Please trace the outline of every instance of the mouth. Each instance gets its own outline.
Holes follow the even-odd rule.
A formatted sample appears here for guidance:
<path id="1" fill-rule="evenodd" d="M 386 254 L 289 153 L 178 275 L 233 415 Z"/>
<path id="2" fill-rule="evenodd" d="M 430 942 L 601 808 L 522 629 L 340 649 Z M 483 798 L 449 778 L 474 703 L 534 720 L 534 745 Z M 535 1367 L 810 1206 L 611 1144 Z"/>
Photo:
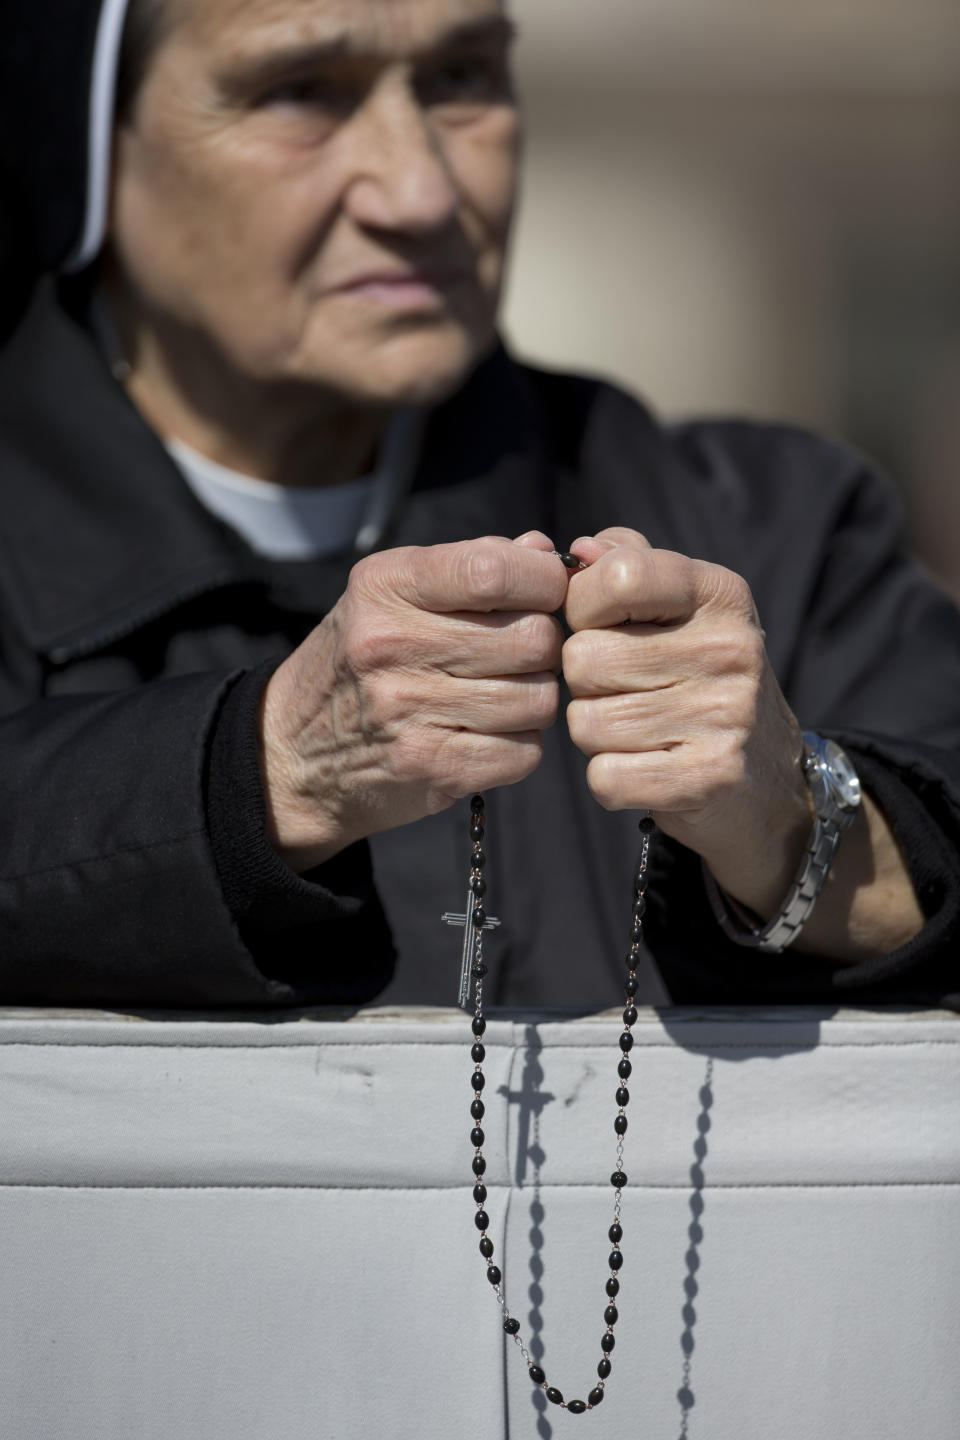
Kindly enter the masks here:
<path id="1" fill-rule="evenodd" d="M 397 310 L 435 309 L 445 305 L 451 293 L 468 282 L 470 277 L 466 269 L 450 267 L 425 267 L 413 269 L 387 269 L 362 273 L 332 288 L 332 293 L 361 302 Z"/>

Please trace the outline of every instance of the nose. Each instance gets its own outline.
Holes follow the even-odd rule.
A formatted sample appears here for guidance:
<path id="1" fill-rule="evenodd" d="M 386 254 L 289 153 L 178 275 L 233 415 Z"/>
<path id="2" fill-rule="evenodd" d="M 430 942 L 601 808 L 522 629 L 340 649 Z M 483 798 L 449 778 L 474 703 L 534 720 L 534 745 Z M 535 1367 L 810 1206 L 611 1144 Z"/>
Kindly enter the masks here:
<path id="1" fill-rule="evenodd" d="M 360 126 L 355 128 L 352 173 L 345 194 L 345 207 L 353 220 L 363 227 L 422 236 L 442 229 L 454 221 L 461 195 L 439 133 L 407 84 L 398 82 L 369 97 Z"/>

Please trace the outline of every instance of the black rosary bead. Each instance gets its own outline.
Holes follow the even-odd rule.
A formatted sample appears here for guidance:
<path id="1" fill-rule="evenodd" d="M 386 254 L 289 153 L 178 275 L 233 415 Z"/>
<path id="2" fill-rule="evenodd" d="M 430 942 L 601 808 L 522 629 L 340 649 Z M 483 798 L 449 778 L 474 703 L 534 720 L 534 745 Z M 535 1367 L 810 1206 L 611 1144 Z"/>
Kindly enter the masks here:
<path id="1" fill-rule="evenodd" d="M 576 555 L 570 552 L 563 552 L 557 551 L 556 554 L 560 560 L 562 565 L 567 569 L 575 571 L 580 569 L 583 563 Z"/>
<path id="2" fill-rule="evenodd" d="M 655 821 L 648 815 L 641 818 L 638 823 L 638 827 L 641 832 L 646 835 L 651 835 L 656 827 Z"/>
<path id="3" fill-rule="evenodd" d="M 482 953 L 483 931 L 489 922 L 482 900 L 488 888 L 481 874 L 487 860 L 481 844 L 485 831 L 484 800 L 479 793 L 471 798 L 470 834 L 472 843 L 469 879 L 468 914 L 477 931 L 471 966 L 472 975 L 477 980 L 475 1013 L 471 1021 L 473 1037 L 471 1057 L 476 1067 L 470 1081 L 475 1093 L 470 1108 L 474 1124 L 469 1138 L 476 1151 L 471 1162 L 474 1175 L 473 1197 L 478 1207 L 473 1220 L 480 1233 L 479 1250 L 487 1263 L 486 1276 L 503 1306 L 501 1268 L 493 1262 L 494 1244 L 487 1232 L 491 1221 L 484 1207 L 488 1192 L 481 1180 L 487 1166 L 481 1150 L 486 1136 L 479 1124 L 485 1108 L 479 1094 L 486 1085 L 481 1066 L 487 1055 L 482 1040 L 487 1023 L 482 1011 L 482 979 L 489 972 Z M 630 949 L 626 958 L 628 974 L 624 986 L 623 1032 L 619 1038 L 618 1077 L 625 1083 L 633 1069 L 627 1057 L 635 1042 L 630 1030 L 639 1018 L 635 1000 L 641 985 L 636 972 L 642 963 L 643 919 L 646 905 L 648 843 L 645 839 L 635 877 Z M 580 1414 L 604 1400 L 603 1383 L 612 1371 L 609 1355 L 616 1345 L 613 1328 L 620 1316 L 616 1304 L 608 1303 L 603 1313 L 608 1329 L 601 1339 L 602 1358 L 596 1369 L 601 1383 L 590 1391 L 588 1400 L 575 1399 L 565 1403 L 561 1390 L 546 1384 L 544 1368 L 531 1362 L 527 1351 L 521 1348 L 532 1382 L 543 1387 L 550 1403 L 567 1408 L 571 1413 Z M 617 1218 L 608 1230 L 612 1247 L 608 1260 L 611 1273 L 605 1281 L 606 1295 L 612 1303 L 621 1287 L 616 1274 L 624 1263 L 619 1245 L 623 1231 Z M 629 1128 L 624 1109 L 631 1096 L 622 1082 L 615 1093 L 619 1112 L 614 1119 L 615 1133 L 621 1138 Z M 617 1213 L 620 1205 L 620 1192 L 629 1179 L 618 1163 L 609 1180 L 617 1191 Z M 504 1311 L 503 1331 L 518 1338 L 521 1322 Z M 567 568 L 582 568 L 582 562 L 572 554 L 557 552 Z M 655 829 L 652 819 L 640 820 L 640 829 L 646 837 Z M 623 1144 L 617 1143 L 617 1160 L 622 1163 Z"/>

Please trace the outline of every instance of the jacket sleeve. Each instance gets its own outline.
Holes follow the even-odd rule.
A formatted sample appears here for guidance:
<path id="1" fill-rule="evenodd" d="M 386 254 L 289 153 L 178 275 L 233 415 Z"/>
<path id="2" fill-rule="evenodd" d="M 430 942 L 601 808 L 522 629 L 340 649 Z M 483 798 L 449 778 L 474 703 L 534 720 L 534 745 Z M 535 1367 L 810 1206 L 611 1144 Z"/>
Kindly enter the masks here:
<path id="1" fill-rule="evenodd" d="M 0 718 L 0 991 L 6 1003 L 170 1007 L 266 1006 L 366 998 L 385 982 L 376 968 L 353 978 L 350 995 L 344 987 L 335 938 L 303 976 L 261 971 L 247 947 L 224 895 L 208 836 L 204 792 L 209 742 L 227 696 L 241 677 L 237 672 L 206 673 L 151 682 L 121 693 L 46 698 Z M 321 883 L 292 879 L 302 907 L 333 922 L 363 913 L 374 903 L 363 855 L 341 858 L 335 892 Z"/>
<path id="2" fill-rule="evenodd" d="M 744 478 L 746 510 L 769 508 L 772 467 L 780 471 L 779 524 L 767 541 L 763 564 L 774 571 L 780 554 L 786 572 L 806 537 L 813 549 L 801 561 L 806 585 L 772 587 L 765 606 L 761 579 L 758 600 L 763 621 L 778 604 L 799 606 L 799 619 L 792 625 L 775 615 L 775 632 L 793 637 L 778 655 L 781 685 L 802 726 L 836 737 L 850 750 L 865 786 L 887 815 L 908 866 L 927 923 L 919 936 L 898 952 L 842 968 L 798 952 L 764 957 L 727 942 L 715 925 L 700 882 L 698 861 L 666 845 L 666 898 L 652 921 L 651 936 L 675 998 L 736 1002 L 816 1001 L 854 1004 L 881 1001 L 955 1004 L 960 998 L 960 614 L 902 549 L 899 508 L 885 483 L 856 455 L 800 432 L 776 432 L 779 448 L 774 456 L 765 427 L 732 426 L 711 435 Z"/>

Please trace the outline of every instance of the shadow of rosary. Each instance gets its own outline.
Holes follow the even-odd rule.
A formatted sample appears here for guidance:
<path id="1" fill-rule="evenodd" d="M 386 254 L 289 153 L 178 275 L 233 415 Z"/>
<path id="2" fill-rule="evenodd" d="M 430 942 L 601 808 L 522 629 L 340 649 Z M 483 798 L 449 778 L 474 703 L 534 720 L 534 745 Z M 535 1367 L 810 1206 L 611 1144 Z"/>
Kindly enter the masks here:
<path id="1" fill-rule="evenodd" d="M 541 1089 L 544 1074 L 539 1058 L 542 1042 L 534 1025 L 526 1029 L 524 1063 L 519 1089 L 515 1091 L 503 1090 L 508 1102 L 517 1105 L 517 1141 L 515 1181 L 518 1186 L 524 1185 L 529 1167 L 532 1196 L 529 1208 L 531 1225 L 528 1234 L 530 1283 L 527 1291 L 530 1307 L 527 1316 L 529 1338 L 527 1346 L 534 1363 L 542 1364 L 544 1355 L 542 1306 L 544 1297 L 542 1284 L 544 1265 L 542 1256 L 544 1237 L 541 1227 L 546 1213 L 541 1198 L 541 1170 L 545 1157 L 540 1141 L 540 1118 L 543 1108 L 557 1097 Z M 538 1413 L 536 1428 L 541 1440 L 552 1440 L 554 1430 L 547 1417 L 548 1401 L 539 1386 L 531 1389 L 532 1404 Z"/>
<path id="2" fill-rule="evenodd" d="M 530 1283 L 528 1287 L 529 1352 L 536 1364 L 543 1364 L 543 1257 L 545 1208 L 541 1198 L 541 1170 L 546 1156 L 540 1142 L 540 1117 L 545 1107 L 557 1097 L 541 1088 L 544 1074 L 539 1057 L 543 1045 L 535 1026 L 528 1027 L 525 1037 L 524 1067 L 518 1090 L 500 1087 L 508 1102 L 517 1106 L 517 1138 L 515 1183 L 522 1187 L 528 1180 L 533 1191 L 529 1209 L 531 1225 L 528 1234 Z M 681 1313 L 684 1326 L 680 1340 L 683 1357 L 680 1388 L 676 1392 L 681 1414 L 679 1440 L 690 1440 L 690 1415 L 697 1401 L 691 1384 L 697 1315 L 694 1302 L 698 1293 L 699 1250 L 704 1236 L 702 1220 L 705 1207 L 704 1192 L 706 1184 L 704 1166 L 708 1151 L 707 1135 L 711 1127 L 710 1111 L 714 1101 L 712 1086 L 714 1058 L 709 1056 L 699 1095 L 701 1108 L 696 1121 L 696 1134 L 693 1145 L 694 1161 L 689 1170 L 692 1187 L 688 1202 L 691 1219 L 686 1232 L 690 1243 L 685 1254 L 686 1271 L 683 1282 L 684 1302 Z M 554 1429 L 547 1415 L 548 1403 L 542 1389 L 533 1386 L 530 1397 L 537 1414 L 536 1430 L 541 1440 L 553 1440 Z"/>
<path id="3" fill-rule="evenodd" d="M 687 1230 L 690 1243 L 685 1255 L 686 1273 L 683 1282 L 685 1299 L 681 1314 L 684 1326 L 680 1341 L 683 1358 L 681 1385 L 677 1393 L 681 1414 L 679 1440 L 688 1440 L 690 1415 L 695 1403 L 695 1394 L 691 1386 L 692 1358 L 695 1346 L 694 1331 L 697 1317 L 694 1304 L 699 1288 L 696 1276 L 700 1266 L 699 1247 L 703 1239 L 702 1217 L 705 1207 L 703 1192 L 705 1187 L 704 1163 L 708 1152 L 707 1134 L 711 1125 L 709 1112 L 713 1104 L 712 1080 L 714 1059 L 709 1056 L 703 1083 L 699 1093 L 701 1109 L 696 1122 L 697 1134 L 693 1144 L 694 1162 L 689 1169 L 693 1188 L 688 1203 L 692 1218 Z"/>

